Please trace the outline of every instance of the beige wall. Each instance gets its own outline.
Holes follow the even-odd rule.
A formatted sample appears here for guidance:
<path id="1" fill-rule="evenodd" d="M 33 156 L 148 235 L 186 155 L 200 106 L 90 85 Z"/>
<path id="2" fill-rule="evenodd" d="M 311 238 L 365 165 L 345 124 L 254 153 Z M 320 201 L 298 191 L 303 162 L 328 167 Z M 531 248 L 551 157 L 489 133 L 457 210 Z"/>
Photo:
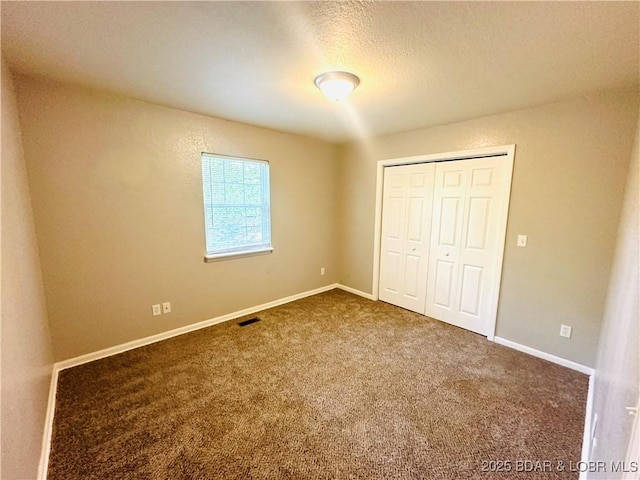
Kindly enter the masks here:
<path id="1" fill-rule="evenodd" d="M 640 281 L 639 277 L 640 213 L 639 179 L 640 149 L 640 124 L 639 122 L 627 185 L 622 217 L 618 231 L 618 238 L 601 333 L 596 366 L 593 415 L 598 415 L 597 440 L 591 459 L 595 460 L 614 461 L 624 461 L 634 418 L 628 415 L 625 407 L 633 407 L 638 404 L 640 371 L 639 362 Z M 604 476 L 593 475 L 593 478 L 613 478 L 610 472 Z M 636 461 L 640 452 L 635 451 Z"/>
<path id="2" fill-rule="evenodd" d="M 614 92 L 453 124 L 375 138 L 366 143 L 352 143 L 341 147 L 342 159 L 339 172 L 342 212 L 339 232 L 341 283 L 371 293 L 376 170 L 377 160 L 508 144 L 517 144 L 496 335 L 589 366 L 594 365 L 599 332 L 627 170 L 637 116 L 638 97 L 631 92 Z M 567 340 L 558 336 L 561 322 L 574 327 L 572 339 Z M 529 235 L 527 248 L 515 248 L 517 234 Z"/>
<path id="3" fill-rule="evenodd" d="M 335 146 L 321 141 L 180 111 L 93 91 L 18 76 L 16 80 L 26 156 L 56 360 L 66 359 L 243 309 L 336 282 L 338 277 L 335 247 L 337 241 L 335 224 L 337 159 Z M 270 160 L 273 254 L 204 264 L 204 235 L 200 151 Z M 171 301 L 173 313 L 152 317 L 151 304 Z M 327 275 L 320 277 L 320 268 L 324 266 Z"/>
<path id="4" fill-rule="evenodd" d="M 376 160 L 513 143 L 517 146 L 497 331 L 498 336 L 593 367 L 632 139 L 637 115 L 637 97 L 631 92 L 612 92 L 455 124 L 375 138 L 366 143 L 354 143 L 338 147 L 320 141 L 175 110 L 89 90 L 19 76 L 17 83 L 25 149 L 56 357 L 59 361 L 339 281 L 364 292 L 371 292 Z M 274 254 L 209 264 L 202 262 L 204 250 L 199 152 L 204 151 L 266 159 L 271 161 Z M 150 305 L 171 300 L 173 313 L 152 318 Z M 558 336 L 560 322 L 575 327 L 571 341 Z M 515 248 L 516 234 L 527 234 L 530 240 L 526 249 Z M 328 275 L 318 275 L 323 265 Z"/>
<path id="5" fill-rule="evenodd" d="M 2 61 L 1 124 L 1 233 L 1 373 L 2 377 L 1 394 L 1 462 L 3 479 L 21 479 L 36 478 L 39 463 L 53 360 L 42 279 L 23 153 L 21 135 L 11 74 Z"/>

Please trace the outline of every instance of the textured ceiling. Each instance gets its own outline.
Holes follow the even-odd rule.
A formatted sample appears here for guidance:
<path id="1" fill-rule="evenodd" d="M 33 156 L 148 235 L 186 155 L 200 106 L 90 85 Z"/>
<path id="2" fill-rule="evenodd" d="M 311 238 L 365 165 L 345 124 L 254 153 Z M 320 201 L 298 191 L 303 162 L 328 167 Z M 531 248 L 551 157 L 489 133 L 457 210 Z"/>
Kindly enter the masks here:
<path id="1" fill-rule="evenodd" d="M 339 141 L 362 136 L 403 131 L 513 110 L 601 90 L 623 87 L 638 87 L 640 11 L 639 2 L 161 2 L 2 2 L 2 50 L 13 71 L 81 84 L 164 105 L 248 123 Z M 335 69 L 348 70 L 360 76 L 362 82 L 347 102 L 336 104 L 325 99 L 312 83 L 316 74 Z"/>

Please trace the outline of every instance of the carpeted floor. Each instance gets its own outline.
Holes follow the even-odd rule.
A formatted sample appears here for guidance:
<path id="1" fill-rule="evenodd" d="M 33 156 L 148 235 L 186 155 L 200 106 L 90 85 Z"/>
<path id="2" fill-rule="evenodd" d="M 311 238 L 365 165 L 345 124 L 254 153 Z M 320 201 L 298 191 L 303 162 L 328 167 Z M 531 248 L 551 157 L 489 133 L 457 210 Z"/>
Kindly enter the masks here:
<path id="1" fill-rule="evenodd" d="M 579 462 L 588 378 L 581 374 L 492 343 L 483 337 L 380 302 L 371 302 L 338 289 L 258 313 L 261 321 L 242 328 L 232 321 L 60 372 L 48 479 L 57 479 L 392 479 L 578 478 L 569 464 Z M 515 472 L 524 466 L 553 471 L 524 474 Z M 496 473 L 497 467 L 511 472 Z M 558 472 L 561 461 L 566 471 Z"/>

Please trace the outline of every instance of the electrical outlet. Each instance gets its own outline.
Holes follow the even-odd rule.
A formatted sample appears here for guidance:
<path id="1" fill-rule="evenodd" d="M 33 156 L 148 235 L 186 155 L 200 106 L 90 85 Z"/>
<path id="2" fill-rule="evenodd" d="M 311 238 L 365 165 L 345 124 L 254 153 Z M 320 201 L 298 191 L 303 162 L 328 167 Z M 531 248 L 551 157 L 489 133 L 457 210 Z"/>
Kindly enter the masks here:
<path id="1" fill-rule="evenodd" d="M 154 304 L 156 305 L 152 305 L 152 310 L 153 316 L 156 316 L 161 315 L 162 312 L 160 304 Z"/>
<path id="2" fill-rule="evenodd" d="M 170 313 L 171 311 L 171 304 L 170 302 L 166 302 L 162 304 L 163 313 Z"/>
<path id="3" fill-rule="evenodd" d="M 526 247 L 527 241 L 527 235 L 518 235 L 517 240 L 517 246 L 520 247 Z"/>
<path id="4" fill-rule="evenodd" d="M 561 327 L 560 332 L 560 336 L 567 338 L 571 338 L 572 328 L 571 326 L 566 325 L 562 324 Z"/>
<path id="5" fill-rule="evenodd" d="M 325 269 L 323 266 L 320 270 L 320 274 L 323 275 L 325 275 Z"/>

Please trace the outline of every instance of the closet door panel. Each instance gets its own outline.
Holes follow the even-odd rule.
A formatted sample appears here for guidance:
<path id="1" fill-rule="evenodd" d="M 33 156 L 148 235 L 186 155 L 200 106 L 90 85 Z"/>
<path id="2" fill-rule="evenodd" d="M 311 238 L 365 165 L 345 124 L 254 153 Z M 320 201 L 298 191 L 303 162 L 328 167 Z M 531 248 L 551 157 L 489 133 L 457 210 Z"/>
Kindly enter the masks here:
<path id="1" fill-rule="evenodd" d="M 440 163 L 436 166 L 434 189 L 434 219 L 430 250 L 430 258 L 425 312 L 429 316 L 484 335 L 488 333 L 490 321 L 492 300 L 496 294 L 494 280 L 501 267 L 497 260 L 500 256 L 501 239 L 505 233 L 500 228 L 502 216 L 508 207 L 509 181 L 505 161 L 499 157 L 484 158 Z"/>
<path id="2" fill-rule="evenodd" d="M 431 236 L 432 196 L 435 168 L 434 164 L 416 164 L 385 168 L 383 192 L 382 227 L 379 293 L 380 300 L 420 313 L 424 313 L 426 293 L 429 247 Z"/>

